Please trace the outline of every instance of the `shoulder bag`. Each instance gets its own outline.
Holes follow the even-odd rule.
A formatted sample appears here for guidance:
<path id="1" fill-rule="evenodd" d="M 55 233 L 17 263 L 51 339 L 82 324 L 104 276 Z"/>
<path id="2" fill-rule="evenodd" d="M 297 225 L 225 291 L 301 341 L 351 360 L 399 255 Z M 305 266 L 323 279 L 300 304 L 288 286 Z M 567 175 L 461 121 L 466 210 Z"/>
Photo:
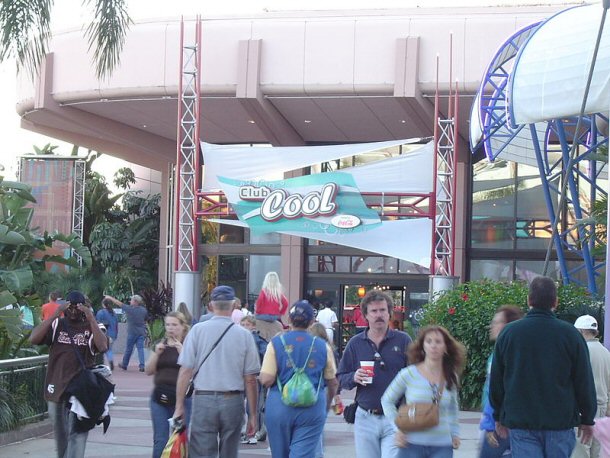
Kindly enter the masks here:
<path id="1" fill-rule="evenodd" d="M 397 416 L 395 420 L 395 424 L 403 433 L 421 431 L 431 428 L 439 424 L 439 406 L 442 395 L 443 387 L 439 390 L 435 385 L 431 384 L 433 395 L 430 403 L 416 403 L 404 404 L 399 407 Z"/>
<path id="2" fill-rule="evenodd" d="M 214 344 L 208 353 L 204 358 L 197 369 L 197 370 L 193 375 L 190 380 L 185 395 L 186 398 L 190 398 L 194 392 L 194 380 L 198 374 L 198 373 L 202 366 L 208 358 L 215 348 L 216 348 L 227 332 L 235 323 L 232 322 L 223 332 Z"/>

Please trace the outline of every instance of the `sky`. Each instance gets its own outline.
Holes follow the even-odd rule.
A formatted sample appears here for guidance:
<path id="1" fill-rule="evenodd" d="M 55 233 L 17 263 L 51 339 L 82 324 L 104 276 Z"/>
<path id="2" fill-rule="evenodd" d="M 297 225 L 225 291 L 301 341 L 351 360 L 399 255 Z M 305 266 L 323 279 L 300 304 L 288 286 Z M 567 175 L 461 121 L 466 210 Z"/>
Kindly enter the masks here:
<path id="1" fill-rule="evenodd" d="M 192 16 L 198 14 L 203 16 L 257 14 L 262 14 L 266 11 L 364 9 L 386 9 L 422 7 L 465 6 L 482 6 L 548 4 L 564 4 L 571 0 L 376 0 L 288 0 L 224 0 L 220 2 L 203 2 L 199 0 L 127 0 L 129 14 L 134 20 L 158 17 L 167 17 Z M 0 175 L 13 180 L 16 168 L 16 156 L 33 151 L 32 144 L 41 147 L 49 143 L 60 146 L 56 152 L 70 154 L 71 145 L 21 129 L 18 116 L 15 110 L 16 67 L 14 61 L 8 61 L 0 64 L 0 130 L 1 139 L 0 162 L 6 169 Z M 62 0 L 55 2 L 52 12 L 52 30 L 60 30 L 80 27 L 89 20 L 88 9 L 82 6 L 84 0 Z M 100 168 L 108 165 L 109 158 L 95 161 Z M 598 3 L 602 0 L 594 0 L 587 3 Z"/>

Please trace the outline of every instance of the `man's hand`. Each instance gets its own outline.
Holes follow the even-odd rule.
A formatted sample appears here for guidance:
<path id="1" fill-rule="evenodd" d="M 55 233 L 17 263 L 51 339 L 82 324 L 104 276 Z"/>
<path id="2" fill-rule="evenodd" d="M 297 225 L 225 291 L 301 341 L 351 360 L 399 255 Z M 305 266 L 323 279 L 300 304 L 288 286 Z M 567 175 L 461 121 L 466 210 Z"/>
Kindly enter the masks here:
<path id="1" fill-rule="evenodd" d="M 503 439 L 504 439 L 508 438 L 508 434 L 509 432 L 508 428 L 507 428 L 499 422 L 495 423 L 496 428 L 496 432 L 497 436 Z"/>
<path id="2" fill-rule="evenodd" d="M 354 376 L 354 382 L 361 385 L 366 386 L 365 379 L 368 379 L 369 375 L 367 371 L 361 368 L 360 368 L 355 371 Z"/>
<path id="3" fill-rule="evenodd" d="M 179 418 L 184 418 L 184 406 L 185 405 L 176 403 L 173 415 L 172 414 L 172 418 L 176 419 Z"/>
<path id="4" fill-rule="evenodd" d="M 59 305 L 56 309 L 52 317 L 50 318 L 53 319 L 58 318 L 60 315 L 66 311 L 70 304 L 67 302 L 64 303 Z"/>
<path id="5" fill-rule="evenodd" d="M 77 304 L 77 309 L 82 312 L 83 312 L 87 320 L 91 323 L 96 322 L 95 317 L 91 308 L 84 304 Z"/>
<path id="6" fill-rule="evenodd" d="M 485 434 L 486 439 L 488 443 L 491 447 L 495 448 L 499 447 L 499 443 L 497 439 L 496 435 L 494 431 L 487 431 Z"/>
<path id="7" fill-rule="evenodd" d="M 586 445 L 590 444 L 593 436 L 593 426 L 591 425 L 580 425 L 578 428 L 578 437 L 579 437 L 582 444 Z"/>

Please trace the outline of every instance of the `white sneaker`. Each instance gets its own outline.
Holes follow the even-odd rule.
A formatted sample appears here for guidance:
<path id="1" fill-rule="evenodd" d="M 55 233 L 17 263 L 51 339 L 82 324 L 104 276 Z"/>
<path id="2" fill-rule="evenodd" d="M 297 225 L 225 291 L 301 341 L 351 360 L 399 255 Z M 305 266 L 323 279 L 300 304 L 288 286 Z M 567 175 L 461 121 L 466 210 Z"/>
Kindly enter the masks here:
<path id="1" fill-rule="evenodd" d="M 247 442 L 247 444 L 252 445 L 256 445 L 258 441 L 257 440 L 255 437 L 250 437 Z"/>

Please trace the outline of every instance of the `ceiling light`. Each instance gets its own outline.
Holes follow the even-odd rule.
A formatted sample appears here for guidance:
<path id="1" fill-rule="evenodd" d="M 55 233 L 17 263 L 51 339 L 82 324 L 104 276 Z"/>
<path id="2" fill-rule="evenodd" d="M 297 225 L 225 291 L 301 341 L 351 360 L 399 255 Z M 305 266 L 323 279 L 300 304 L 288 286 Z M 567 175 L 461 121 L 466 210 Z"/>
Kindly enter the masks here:
<path id="1" fill-rule="evenodd" d="M 400 122 L 403 124 L 407 123 L 406 122 L 406 120 L 402 119 Z"/>
<path id="2" fill-rule="evenodd" d="M 143 123 L 142 128 L 147 128 L 147 126 L 148 125 L 144 124 Z"/>
<path id="3" fill-rule="evenodd" d="M 308 124 L 312 122 L 311 120 L 304 120 L 304 123 Z"/>
<path id="4" fill-rule="evenodd" d="M 255 121 L 253 120 L 248 120 L 248 123 L 253 124 L 255 124 Z"/>

